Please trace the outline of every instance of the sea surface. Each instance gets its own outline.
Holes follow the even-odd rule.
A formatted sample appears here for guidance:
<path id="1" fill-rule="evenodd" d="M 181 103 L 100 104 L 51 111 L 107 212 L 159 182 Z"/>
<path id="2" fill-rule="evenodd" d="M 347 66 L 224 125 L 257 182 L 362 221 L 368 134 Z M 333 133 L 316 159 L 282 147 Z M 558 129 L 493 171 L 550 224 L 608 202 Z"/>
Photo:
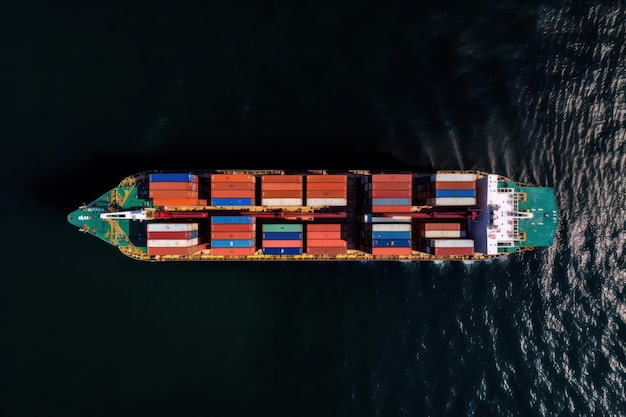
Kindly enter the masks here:
<path id="1" fill-rule="evenodd" d="M 328 6 L 315 2 L 254 3 L 224 2 L 59 2 L 1 5 L 3 73 L 2 227 L 3 267 L 0 292 L 0 416 L 17 416 L 624 416 L 626 405 L 626 3 L 618 1 L 457 1 L 429 2 L 340 2 Z M 93 200 L 129 174 L 146 169 L 243 168 L 311 168 L 402 169 L 406 167 L 484 170 L 555 188 L 561 219 L 553 247 L 487 262 L 242 263 L 150 264 L 129 260 L 112 247 L 76 231 L 64 217 L 79 205 Z"/>

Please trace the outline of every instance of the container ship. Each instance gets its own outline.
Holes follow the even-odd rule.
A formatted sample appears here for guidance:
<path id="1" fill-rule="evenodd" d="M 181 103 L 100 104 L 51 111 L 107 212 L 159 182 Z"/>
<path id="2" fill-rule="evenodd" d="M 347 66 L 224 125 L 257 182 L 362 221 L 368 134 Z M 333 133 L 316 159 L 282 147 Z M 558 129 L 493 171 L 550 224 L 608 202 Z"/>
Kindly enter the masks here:
<path id="1" fill-rule="evenodd" d="M 476 171 L 378 172 L 359 170 L 338 171 L 224 170 L 183 172 L 141 172 L 123 179 L 117 186 L 90 203 L 84 204 L 67 216 L 68 221 L 82 232 L 102 239 L 133 259 L 156 262 L 161 261 L 291 260 L 306 261 L 391 260 L 408 261 L 447 260 L 483 260 L 552 245 L 558 222 L 558 210 L 553 188 L 518 182 L 500 175 Z"/>

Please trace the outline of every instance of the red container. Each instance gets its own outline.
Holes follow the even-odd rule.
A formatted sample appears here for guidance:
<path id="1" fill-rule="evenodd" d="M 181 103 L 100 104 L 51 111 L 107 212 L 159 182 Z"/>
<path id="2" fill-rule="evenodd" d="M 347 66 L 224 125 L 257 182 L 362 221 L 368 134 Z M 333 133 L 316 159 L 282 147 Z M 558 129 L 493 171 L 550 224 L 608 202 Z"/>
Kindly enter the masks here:
<path id="1" fill-rule="evenodd" d="M 347 184 L 345 183 L 311 183 L 307 184 L 307 190 L 333 191 L 343 190 L 347 190 Z"/>
<path id="2" fill-rule="evenodd" d="M 198 198 L 198 191 L 196 190 L 149 190 L 149 198 Z"/>
<path id="3" fill-rule="evenodd" d="M 306 194 L 307 198 L 347 198 L 347 191 L 329 191 L 307 190 Z"/>
<path id="4" fill-rule="evenodd" d="M 251 174 L 212 174 L 210 178 L 212 183 L 221 182 L 255 182 L 255 176 Z"/>
<path id="5" fill-rule="evenodd" d="M 460 223 L 423 223 L 424 230 L 430 231 L 439 230 L 454 230 L 452 231 L 462 230 L 461 225 Z"/>
<path id="6" fill-rule="evenodd" d="M 339 231 L 313 231 L 307 230 L 307 241 L 309 240 L 320 239 L 341 239 L 341 232 Z"/>
<path id="7" fill-rule="evenodd" d="M 372 174 L 372 183 L 393 182 L 405 182 L 412 183 L 412 174 Z"/>
<path id="8" fill-rule="evenodd" d="M 216 232 L 211 231 L 211 240 L 233 240 L 240 239 L 247 240 L 252 239 L 256 236 L 256 232 L 238 232 L 234 231 Z"/>
<path id="9" fill-rule="evenodd" d="M 386 247 L 384 248 L 372 248 L 371 250 L 371 254 L 374 255 L 409 255 L 413 252 L 411 248 L 390 247 Z"/>
<path id="10" fill-rule="evenodd" d="M 262 198 L 302 198 L 302 190 L 273 190 L 271 191 L 262 191 Z"/>
<path id="11" fill-rule="evenodd" d="M 440 181 L 435 183 L 435 189 L 440 190 L 475 190 L 475 181 Z"/>
<path id="12" fill-rule="evenodd" d="M 410 213 L 411 209 L 411 206 L 372 206 L 372 212 L 377 213 Z"/>
<path id="13" fill-rule="evenodd" d="M 307 232 L 334 232 L 332 231 L 340 232 L 341 230 L 341 224 L 309 224 L 305 227 L 307 227 Z"/>
<path id="14" fill-rule="evenodd" d="M 272 183 L 262 183 L 261 187 L 263 191 L 280 190 L 302 190 L 303 188 L 303 184 L 301 183 L 274 183 L 270 182 Z"/>
<path id="15" fill-rule="evenodd" d="M 211 224 L 211 232 L 250 232 L 256 230 L 256 224 Z"/>
<path id="16" fill-rule="evenodd" d="M 302 183 L 302 175 L 263 175 L 262 178 L 262 183 Z"/>
<path id="17" fill-rule="evenodd" d="M 347 247 L 347 241 L 340 239 L 314 239 L 312 240 L 307 240 L 307 248 L 312 247 Z"/>
<path id="18" fill-rule="evenodd" d="M 308 247 L 305 254 L 314 255 L 332 255 L 345 254 L 348 250 L 344 247 Z"/>
<path id="19" fill-rule="evenodd" d="M 158 190 L 181 190 L 186 191 L 184 190 L 193 191 L 198 190 L 198 183 L 190 182 L 149 182 L 149 191 Z"/>
<path id="20" fill-rule="evenodd" d="M 262 240 L 262 247 L 267 248 L 279 247 L 286 248 L 294 248 L 292 247 L 298 248 L 302 247 L 302 240 Z"/>
<path id="21" fill-rule="evenodd" d="M 412 190 L 412 182 L 400 182 L 396 183 L 392 182 L 380 182 L 372 184 L 372 190 Z"/>
<path id="22" fill-rule="evenodd" d="M 178 256 L 185 255 L 189 255 L 205 249 L 207 244 L 202 244 L 189 247 L 147 247 L 147 254 L 151 256 L 155 256 L 178 255 Z"/>
<path id="23" fill-rule="evenodd" d="M 162 232 L 153 232 L 147 231 L 147 239 L 190 239 L 192 234 L 196 234 L 196 231 L 186 231 L 174 232 L 170 231 Z"/>
<path id="24" fill-rule="evenodd" d="M 331 174 L 327 175 L 308 175 L 306 176 L 308 184 L 313 183 L 347 183 L 347 175 L 340 175 Z"/>
<path id="25" fill-rule="evenodd" d="M 211 185 L 212 190 L 255 190 L 255 182 L 212 182 Z"/>
<path id="26" fill-rule="evenodd" d="M 412 198 L 412 190 L 374 190 L 370 193 L 372 198 Z"/>
<path id="27" fill-rule="evenodd" d="M 470 247 L 464 248 L 455 248 L 442 247 L 438 248 L 432 248 L 433 254 L 437 256 L 472 256 L 474 253 L 474 248 Z"/>
<path id="28" fill-rule="evenodd" d="M 207 202 L 206 199 L 180 198 L 153 198 L 153 205 L 156 206 L 205 206 Z"/>
<path id="29" fill-rule="evenodd" d="M 255 246 L 250 248 L 212 248 L 210 251 L 211 255 L 220 256 L 246 256 L 254 254 L 256 250 Z"/>
<path id="30" fill-rule="evenodd" d="M 251 190 L 211 190 L 211 198 L 255 198 L 255 191 Z"/>

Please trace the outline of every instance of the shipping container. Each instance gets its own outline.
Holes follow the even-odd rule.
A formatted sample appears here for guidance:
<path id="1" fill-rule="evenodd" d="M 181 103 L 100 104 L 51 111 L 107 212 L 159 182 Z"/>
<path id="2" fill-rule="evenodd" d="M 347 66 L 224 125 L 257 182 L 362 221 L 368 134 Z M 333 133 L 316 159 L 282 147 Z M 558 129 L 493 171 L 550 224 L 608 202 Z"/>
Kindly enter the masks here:
<path id="1" fill-rule="evenodd" d="M 372 210 L 370 210 L 374 213 L 409 213 L 411 210 L 411 206 L 372 206 Z"/>
<path id="2" fill-rule="evenodd" d="M 215 256 L 246 256 L 254 254 L 257 250 L 255 246 L 247 248 L 211 248 L 210 253 Z"/>
<path id="3" fill-rule="evenodd" d="M 261 189 L 264 191 L 282 190 L 289 191 L 294 191 L 303 190 L 303 183 L 262 183 Z"/>
<path id="4" fill-rule="evenodd" d="M 442 197 L 438 198 L 427 198 L 427 204 L 433 206 L 472 206 L 476 204 L 476 198 L 470 197 L 458 197 L 454 198 L 450 197 L 449 198 Z"/>
<path id="5" fill-rule="evenodd" d="M 253 191 L 257 188 L 254 182 L 212 182 L 211 185 L 212 190 L 244 190 Z"/>
<path id="6" fill-rule="evenodd" d="M 263 239 L 268 240 L 302 240 L 303 233 L 301 231 L 295 232 L 289 231 L 267 231 L 264 227 L 263 232 Z"/>
<path id="7" fill-rule="evenodd" d="M 425 230 L 461 230 L 463 226 L 459 223 L 420 223 Z"/>
<path id="8" fill-rule="evenodd" d="M 314 239 L 310 240 L 307 240 L 307 247 L 347 247 L 347 241 L 340 239 Z"/>
<path id="9" fill-rule="evenodd" d="M 190 239 L 198 237 L 198 231 L 147 231 L 147 240 L 164 239 Z"/>
<path id="10" fill-rule="evenodd" d="M 314 183 L 347 183 L 347 175 L 341 175 L 330 174 L 326 175 L 306 175 L 307 180 L 307 184 Z"/>
<path id="11" fill-rule="evenodd" d="M 303 194 L 301 190 L 271 190 L 269 191 L 262 191 L 262 198 L 267 199 L 274 199 L 281 198 L 286 199 L 293 198 L 302 199 Z"/>
<path id="12" fill-rule="evenodd" d="M 211 198 L 249 198 L 253 199 L 255 196 L 255 191 L 251 190 L 212 190 L 211 194 Z"/>
<path id="13" fill-rule="evenodd" d="M 237 182 L 241 182 L 254 183 L 256 180 L 255 176 L 251 174 L 211 174 L 211 183 L 223 182 L 232 183 Z"/>
<path id="14" fill-rule="evenodd" d="M 207 199 L 189 198 L 153 198 L 152 201 L 153 206 L 206 206 L 207 202 Z"/>
<path id="15" fill-rule="evenodd" d="M 364 220 L 363 218 L 364 223 L 411 223 L 411 217 L 398 215 L 393 216 L 389 217 L 382 217 L 374 216 L 369 213 L 364 215 Z"/>
<path id="16" fill-rule="evenodd" d="M 302 240 L 262 240 L 262 248 L 295 248 L 302 247 Z"/>
<path id="17" fill-rule="evenodd" d="M 147 239 L 147 247 L 187 247 L 191 246 L 198 245 L 198 238 L 193 238 L 189 239 Z"/>
<path id="18" fill-rule="evenodd" d="M 265 183 L 302 183 L 302 175 L 264 175 L 261 179 L 262 184 Z"/>
<path id="19" fill-rule="evenodd" d="M 431 182 L 458 181 L 461 182 L 472 182 L 476 180 L 475 174 L 471 173 L 437 173 L 435 174 L 431 174 L 430 179 Z"/>
<path id="20" fill-rule="evenodd" d="M 334 191 L 343 191 L 347 190 L 347 183 L 308 183 L 307 186 L 307 190 Z"/>
<path id="21" fill-rule="evenodd" d="M 413 178 L 413 174 L 371 174 L 372 183 L 376 183 L 393 182 L 397 183 L 406 182 L 411 182 Z"/>
<path id="22" fill-rule="evenodd" d="M 412 190 L 373 190 L 375 191 L 370 191 L 368 196 L 371 198 L 412 198 Z"/>
<path id="23" fill-rule="evenodd" d="M 194 174 L 186 173 L 154 173 L 149 176 L 150 182 L 191 182 L 198 183 L 198 176 Z"/>
<path id="24" fill-rule="evenodd" d="M 466 190 L 471 189 L 475 189 L 476 184 L 475 181 L 439 181 L 435 183 L 435 189 L 442 190 L 446 189 L 459 190 L 464 189 Z"/>
<path id="25" fill-rule="evenodd" d="M 162 190 L 171 190 L 192 191 L 198 191 L 198 183 L 190 182 L 150 182 L 149 185 L 149 191 Z"/>
<path id="26" fill-rule="evenodd" d="M 211 198 L 211 206 L 249 206 L 254 204 L 254 199 L 250 198 Z"/>
<path id="27" fill-rule="evenodd" d="M 268 255 L 301 255 L 302 253 L 302 248 L 263 248 L 263 254 Z"/>
<path id="28" fill-rule="evenodd" d="M 264 224 L 262 227 L 263 232 L 303 232 L 303 224 Z"/>
<path id="29" fill-rule="evenodd" d="M 456 248 L 465 247 L 474 247 L 474 241 L 471 239 L 427 239 L 426 244 L 431 247 L 452 247 Z"/>
<path id="30" fill-rule="evenodd" d="M 373 255 L 399 256 L 404 256 L 412 254 L 412 249 L 409 247 L 373 247 L 369 252 Z"/>
<path id="31" fill-rule="evenodd" d="M 430 253 L 436 256 L 474 256 L 474 248 L 472 247 L 462 248 L 440 247 L 430 249 Z"/>
<path id="32" fill-rule="evenodd" d="M 341 230 L 341 224 L 307 224 L 307 232 L 340 232 Z"/>
<path id="33" fill-rule="evenodd" d="M 250 224 L 211 224 L 211 232 L 231 232 L 235 233 L 240 232 L 250 232 L 256 230 L 256 223 Z"/>
<path id="34" fill-rule="evenodd" d="M 369 184 L 367 191 L 380 190 L 411 190 L 413 185 L 409 182 L 405 183 L 395 183 L 389 182 L 387 183 L 377 183 Z"/>
<path id="35" fill-rule="evenodd" d="M 400 232 L 411 231 L 411 224 L 407 223 L 376 223 L 369 225 L 372 231 L 379 232 L 396 232 L 396 231 Z"/>
<path id="36" fill-rule="evenodd" d="M 183 247 L 147 247 L 147 254 L 150 256 L 179 256 L 190 255 L 205 249 L 206 244 L 200 244 L 195 246 Z"/>
<path id="37" fill-rule="evenodd" d="M 274 206 L 278 207 L 283 206 L 302 206 L 302 198 L 263 198 L 261 202 L 263 206 Z"/>
<path id="38" fill-rule="evenodd" d="M 318 190 L 307 190 L 306 197 L 308 198 L 338 198 L 347 199 L 347 191 L 343 190 L 326 191 Z"/>
<path id="39" fill-rule="evenodd" d="M 347 206 L 347 199 L 343 198 L 307 198 L 306 202 L 307 206 Z"/>
<path id="40" fill-rule="evenodd" d="M 411 198 L 372 198 L 372 206 L 411 206 Z"/>
<path id="41" fill-rule="evenodd" d="M 175 232 L 194 231 L 198 231 L 198 223 L 147 223 L 147 232 Z"/>
<path id="42" fill-rule="evenodd" d="M 211 221 L 214 224 L 242 224 L 253 223 L 255 220 L 255 218 L 250 216 L 212 216 Z"/>
<path id="43" fill-rule="evenodd" d="M 339 230 L 335 231 L 312 231 L 308 230 L 307 233 L 307 240 L 320 239 L 340 239 L 341 237 L 341 233 Z"/>
<path id="44" fill-rule="evenodd" d="M 373 239 L 411 239 L 411 231 L 377 231 L 370 234 Z"/>
<path id="45" fill-rule="evenodd" d="M 336 255 L 343 254 L 347 253 L 347 249 L 344 247 L 334 246 L 332 247 L 307 247 L 306 253 L 310 255 Z"/>
<path id="46" fill-rule="evenodd" d="M 151 189 L 149 192 L 149 198 L 155 198 L 159 199 L 164 198 L 187 198 L 198 199 L 198 190 L 155 190 Z"/>
<path id="47" fill-rule="evenodd" d="M 411 247 L 411 239 L 372 239 L 372 246 L 375 247 Z"/>
<path id="48" fill-rule="evenodd" d="M 236 239 L 238 240 L 211 240 L 211 248 L 231 248 L 252 247 L 256 243 L 254 239 L 240 239 L 242 240 Z"/>
<path id="49" fill-rule="evenodd" d="M 445 189 L 443 190 L 437 190 L 433 191 L 434 196 L 439 198 L 440 197 L 448 198 L 449 197 L 473 197 L 477 196 L 475 190 L 451 190 Z"/>
<path id="50" fill-rule="evenodd" d="M 247 231 L 225 231 L 221 232 L 211 231 L 211 240 L 240 240 L 251 239 L 255 238 L 256 232 Z"/>
<path id="51" fill-rule="evenodd" d="M 466 232 L 459 230 L 426 230 L 420 232 L 420 236 L 426 238 L 461 238 L 466 236 Z"/>

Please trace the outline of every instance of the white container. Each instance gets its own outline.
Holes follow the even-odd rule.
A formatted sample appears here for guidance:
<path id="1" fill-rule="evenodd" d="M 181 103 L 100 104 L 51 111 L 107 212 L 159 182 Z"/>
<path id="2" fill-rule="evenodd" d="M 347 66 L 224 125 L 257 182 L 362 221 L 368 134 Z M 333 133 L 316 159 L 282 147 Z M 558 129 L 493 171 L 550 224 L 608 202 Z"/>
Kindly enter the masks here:
<path id="1" fill-rule="evenodd" d="M 343 198 L 307 198 L 306 201 L 307 206 L 347 206 L 347 199 Z"/>
<path id="2" fill-rule="evenodd" d="M 371 230 L 375 232 L 390 231 L 411 231 L 411 224 L 405 223 L 396 224 L 390 223 L 385 223 L 381 224 L 373 224 Z"/>
<path id="3" fill-rule="evenodd" d="M 190 239 L 147 239 L 147 247 L 188 247 L 193 246 L 198 244 L 198 238 L 194 238 Z"/>
<path id="4" fill-rule="evenodd" d="M 169 231 L 173 232 L 194 231 L 198 230 L 198 223 L 147 223 L 147 232 L 165 232 Z"/>
<path id="5" fill-rule="evenodd" d="M 265 198 L 261 200 L 263 206 L 302 206 L 302 198 Z"/>
<path id="6" fill-rule="evenodd" d="M 424 237 L 427 238 L 458 238 L 462 237 L 462 232 L 459 230 L 428 230 L 424 232 Z M 463 234 L 464 236 L 464 231 Z"/>
<path id="7" fill-rule="evenodd" d="M 430 180 L 431 182 L 448 181 L 457 181 L 461 182 L 470 181 L 475 181 L 475 174 L 467 173 L 437 173 L 435 174 L 431 174 Z"/>
<path id="8" fill-rule="evenodd" d="M 471 239 L 432 239 L 428 242 L 430 247 L 445 248 L 465 248 L 469 247 L 474 248 L 474 241 Z"/>
<path id="9" fill-rule="evenodd" d="M 433 206 L 471 206 L 476 205 L 476 197 L 440 197 L 438 198 L 428 198 L 427 204 Z"/>

